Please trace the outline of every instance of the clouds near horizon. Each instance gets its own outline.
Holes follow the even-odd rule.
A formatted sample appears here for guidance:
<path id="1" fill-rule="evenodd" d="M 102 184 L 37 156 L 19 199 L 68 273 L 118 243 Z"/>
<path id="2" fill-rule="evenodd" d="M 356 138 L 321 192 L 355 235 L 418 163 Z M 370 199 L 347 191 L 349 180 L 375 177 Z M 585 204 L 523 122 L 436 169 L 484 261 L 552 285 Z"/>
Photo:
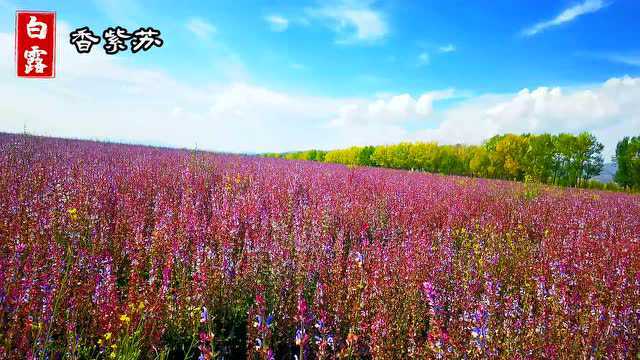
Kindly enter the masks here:
<path id="1" fill-rule="evenodd" d="M 311 148 L 332 148 L 356 145 L 390 143 L 409 140 L 434 141 L 445 143 L 479 143 L 493 135 L 508 132 L 523 133 L 591 131 L 605 143 L 609 155 L 618 139 L 640 129 L 640 79 L 628 76 L 611 78 L 603 83 L 578 88 L 540 87 L 532 90 L 524 89 L 514 94 L 481 94 L 471 97 L 453 89 L 426 91 L 415 96 L 408 93 L 385 94 L 372 98 L 325 97 L 284 92 L 249 82 L 211 83 L 194 86 L 175 78 L 160 70 L 139 68 L 126 59 L 113 57 L 98 52 L 77 57 L 72 47 L 62 45 L 57 79 L 50 81 L 27 81 L 5 75 L 0 85 L 0 94 L 5 100 L 0 106 L 0 111 L 5 119 L 0 126 L 0 131 L 21 132 L 26 127 L 29 132 L 45 135 L 121 141 L 235 152 L 284 151 Z M 0 32 L 0 73 L 10 74 L 13 66 L 12 52 L 13 34 Z M 64 34 L 70 27 L 62 22 L 60 34 Z M 445 107 L 439 103 L 445 100 L 452 103 Z"/>
<path id="2" fill-rule="evenodd" d="M 186 11 L 171 32 L 165 32 L 167 46 L 140 57 L 107 55 L 100 51 L 78 55 L 65 37 L 71 28 L 64 20 L 58 19 L 58 77 L 50 81 L 30 81 L 14 77 L 13 33 L 0 32 L 0 112 L 3 116 L 0 131 L 33 133 L 44 135 L 122 141 L 232 152 L 286 151 L 313 148 L 329 149 L 357 145 L 419 141 L 476 144 L 498 133 L 593 132 L 605 143 L 607 156 L 612 153 L 616 142 L 624 135 L 633 135 L 640 127 L 640 75 L 630 72 L 640 64 L 633 49 L 606 49 L 581 56 L 577 50 L 569 54 L 570 59 L 602 60 L 598 66 L 627 66 L 597 73 L 588 81 L 568 81 L 558 77 L 527 79 L 505 69 L 506 59 L 493 59 L 501 68 L 486 68 L 486 62 L 475 75 L 509 74 L 509 84 L 500 88 L 468 86 L 466 70 L 484 60 L 473 56 L 473 46 L 450 34 L 443 34 L 440 39 L 428 39 L 426 32 L 416 33 L 405 48 L 394 47 L 401 24 L 392 21 L 392 9 L 375 0 L 336 0 L 327 2 L 314 2 L 305 6 L 256 9 L 253 20 L 264 36 L 256 40 L 255 33 L 236 39 L 233 22 L 202 12 Z M 595 0 L 585 0 L 529 28 L 531 36 L 599 10 L 610 4 Z M 262 43 L 269 41 L 305 41 L 307 34 L 314 42 L 300 43 L 301 52 L 287 43 L 280 47 Z M 100 0 L 97 7 L 111 18 L 115 14 L 112 2 Z M 266 45 L 268 51 L 242 51 Z M 504 76 L 493 76 L 483 81 L 498 82 Z M 509 33 L 513 42 L 530 43 Z M 350 90 L 342 92 L 334 90 L 341 86 Z M 288 81 L 280 81 L 288 70 Z M 526 69 L 534 72 L 541 64 Z M 189 70 L 196 72 L 198 76 L 189 76 Z M 521 87 L 534 83 L 531 89 Z"/>
<path id="3" fill-rule="evenodd" d="M 616 144 L 623 136 L 634 135 L 640 127 L 640 78 L 626 76 L 619 78 L 611 78 L 603 83 L 579 88 L 541 87 L 532 90 L 524 89 L 515 94 L 507 95 L 481 95 L 442 112 L 442 121 L 437 128 L 418 131 L 414 138 L 426 138 L 444 142 L 457 143 L 478 143 L 496 134 L 510 133 L 558 133 L 563 132 L 576 133 L 590 130 L 606 145 L 605 152 L 608 158 L 612 155 Z"/>

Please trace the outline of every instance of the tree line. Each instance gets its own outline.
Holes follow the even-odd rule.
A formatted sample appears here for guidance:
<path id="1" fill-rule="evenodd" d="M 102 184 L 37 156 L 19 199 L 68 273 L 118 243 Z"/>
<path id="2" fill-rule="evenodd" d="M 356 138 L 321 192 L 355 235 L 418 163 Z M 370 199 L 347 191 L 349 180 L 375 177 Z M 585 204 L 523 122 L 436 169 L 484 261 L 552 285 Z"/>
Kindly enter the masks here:
<path id="1" fill-rule="evenodd" d="M 343 164 L 350 166 L 372 166 L 447 174 L 524 181 L 529 181 L 564 186 L 597 188 L 614 190 L 639 188 L 640 184 L 640 137 L 626 138 L 619 143 L 614 160 L 618 162 L 618 172 L 615 179 L 617 184 L 603 184 L 591 179 L 602 171 L 604 160 L 602 155 L 603 145 L 590 133 L 584 132 L 576 135 L 563 133 L 557 135 L 547 134 L 507 134 L 494 136 L 480 145 L 441 145 L 435 142 L 405 142 L 393 145 L 365 146 L 326 151 L 317 150 L 283 153 L 268 153 L 263 156 L 291 159 L 306 160 Z"/>
<path id="2" fill-rule="evenodd" d="M 614 181 L 626 189 L 635 189 L 640 190 L 640 136 L 635 137 L 626 137 L 617 144 L 615 158 L 618 168 L 614 178 Z"/>

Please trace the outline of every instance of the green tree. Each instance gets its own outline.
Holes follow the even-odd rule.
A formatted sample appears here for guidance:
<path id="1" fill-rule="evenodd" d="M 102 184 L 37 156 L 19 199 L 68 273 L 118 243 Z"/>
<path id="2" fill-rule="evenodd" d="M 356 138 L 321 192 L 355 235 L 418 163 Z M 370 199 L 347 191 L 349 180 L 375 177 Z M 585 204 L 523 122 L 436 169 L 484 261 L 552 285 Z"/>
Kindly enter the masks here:
<path id="1" fill-rule="evenodd" d="M 577 174 L 575 186 L 580 186 L 583 182 L 588 180 L 594 176 L 599 175 L 603 167 L 603 162 L 602 151 L 604 147 L 602 143 L 598 142 L 597 138 L 593 135 L 584 131 L 576 137 L 575 144 L 575 167 Z"/>
<path id="2" fill-rule="evenodd" d="M 602 185 L 590 180 L 594 175 L 600 174 L 603 164 L 602 151 L 604 146 L 590 133 L 584 132 L 578 135 L 563 133 L 555 136 L 548 134 L 533 135 L 529 134 L 506 134 L 493 136 L 481 146 L 469 145 L 439 145 L 434 142 L 425 143 L 421 142 L 411 143 L 407 142 L 391 145 L 353 147 L 328 151 L 312 150 L 280 154 L 264 154 L 267 156 L 337 163 L 352 166 L 376 166 L 400 169 L 407 169 L 461 175 L 520 180 L 529 179 L 534 182 L 550 183 L 567 186 L 602 187 Z M 640 138 L 625 139 L 619 144 L 616 158 L 620 165 L 615 180 L 629 188 L 631 179 L 639 179 L 640 165 L 638 153 L 640 149 Z"/>
<path id="3" fill-rule="evenodd" d="M 326 162 L 342 164 L 351 166 L 358 165 L 358 155 L 361 149 L 357 147 L 352 147 L 345 149 L 333 150 L 326 153 L 324 160 Z"/>
<path id="4" fill-rule="evenodd" d="M 491 161 L 488 151 L 485 147 L 479 147 L 475 149 L 472 159 L 469 164 L 469 168 L 472 175 L 480 177 L 490 177 Z"/>
<path id="5" fill-rule="evenodd" d="M 560 185 L 570 185 L 571 171 L 570 166 L 573 160 L 574 155 L 573 152 L 575 138 L 576 137 L 570 134 L 562 133 L 553 137 L 554 150 L 553 159 L 553 166 L 552 170 L 553 174 L 553 184 Z"/>
<path id="6" fill-rule="evenodd" d="M 495 143 L 495 148 L 493 152 L 492 162 L 507 179 L 524 180 L 524 160 L 528 147 L 527 138 L 524 136 L 511 134 L 507 134 L 500 139 Z"/>
<path id="7" fill-rule="evenodd" d="M 528 148 L 525 155 L 523 167 L 524 167 L 525 176 L 529 176 L 537 182 L 547 183 L 552 175 L 555 149 L 552 135 L 546 134 L 540 135 L 530 135 L 528 138 Z"/>
<path id="8" fill-rule="evenodd" d="M 374 164 L 372 158 L 371 158 L 375 150 L 375 147 L 371 146 L 366 146 L 362 148 L 361 148 L 358 153 L 357 158 L 358 165 L 365 166 L 373 166 Z"/>
<path id="9" fill-rule="evenodd" d="M 615 182 L 625 188 L 640 188 L 640 136 L 636 137 L 626 137 L 617 144 L 615 157 L 614 158 L 617 164 L 617 171 L 614 178 Z"/>
<path id="10" fill-rule="evenodd" d="M 381 145 L 375 147 L 374 151 L 370 158 L 374 165 L 382 167 L 391 167 L 391 161 L 390 156 L 389 147 L 385 145 Z"/>

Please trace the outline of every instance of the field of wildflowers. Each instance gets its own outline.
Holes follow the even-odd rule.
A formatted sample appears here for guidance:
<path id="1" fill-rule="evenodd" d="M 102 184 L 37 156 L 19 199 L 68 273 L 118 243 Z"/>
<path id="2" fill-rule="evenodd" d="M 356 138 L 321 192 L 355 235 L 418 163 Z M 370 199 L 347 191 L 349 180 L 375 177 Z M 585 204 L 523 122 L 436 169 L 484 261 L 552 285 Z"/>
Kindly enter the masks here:
<path id="1" fill-rule="evenodd" d="M 640 197 L 625 194 L 553 188 L 526 184 L 370 168 L 349 168 L 339 165 L 0 134 L 0 358 L 249 358 L 253 359 L 553 358 L 637 358 L 640 348 Z"/>

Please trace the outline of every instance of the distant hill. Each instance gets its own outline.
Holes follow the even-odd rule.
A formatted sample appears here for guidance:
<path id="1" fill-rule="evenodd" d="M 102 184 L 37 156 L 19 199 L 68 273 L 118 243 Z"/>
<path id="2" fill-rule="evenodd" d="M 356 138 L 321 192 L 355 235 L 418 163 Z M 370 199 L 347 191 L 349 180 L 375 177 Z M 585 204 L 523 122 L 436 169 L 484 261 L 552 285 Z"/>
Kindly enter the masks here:
<path id="1" fill-rule="evenodd" d="M 599 181 L 605 183 L 613 182 L 613 179 L 615 174 L 617 170 L 617 164 L 615 163 L 605 163 L 602 170 L 601 174 L 593 178 L 594 179 Z"/>

